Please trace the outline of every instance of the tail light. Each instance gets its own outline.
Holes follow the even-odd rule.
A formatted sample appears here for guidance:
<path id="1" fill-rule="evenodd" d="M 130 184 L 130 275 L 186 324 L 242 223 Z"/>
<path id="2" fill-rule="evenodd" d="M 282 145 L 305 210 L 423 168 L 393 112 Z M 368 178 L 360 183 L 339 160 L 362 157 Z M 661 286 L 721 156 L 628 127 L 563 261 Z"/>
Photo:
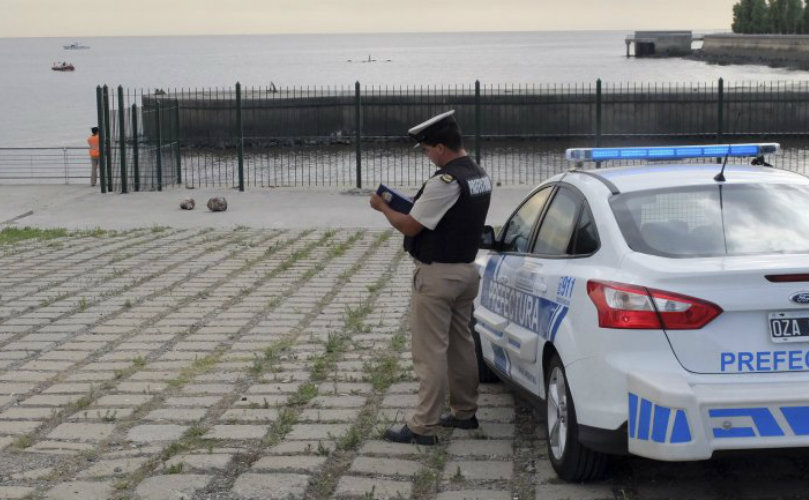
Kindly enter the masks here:
<path id="1" fill-rule="evenodd" d="M 599 326 L 605 328 L 628 329 L 699 329 L 703 327 L 724 311 L 719 306 L 703 300 L 679 294 L 639 286 L 613 282 L 590 280 L 587 284 L 588 294 L 598 310 Z"/>

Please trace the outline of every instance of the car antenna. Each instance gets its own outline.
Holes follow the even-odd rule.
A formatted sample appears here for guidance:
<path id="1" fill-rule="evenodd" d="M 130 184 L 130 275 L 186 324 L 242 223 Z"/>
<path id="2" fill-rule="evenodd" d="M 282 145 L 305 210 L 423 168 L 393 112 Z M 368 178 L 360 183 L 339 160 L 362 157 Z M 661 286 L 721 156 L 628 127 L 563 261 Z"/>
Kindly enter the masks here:
<path id="1" fill-rule="evenodd" d="M 731 148 L 731 144 L 728 144 L 726 153 L 720 172 L 713 178 L 717 182 L 725 182 L 726 180 L 724 176 L 724 172 L 728 159 Z M 734 126 L 731 130 L 735 130 L 735 125 L 738 121 L 741 114 L 741 110 L 738 110 L 734 119 Z"/>
<path id="2" fill-rule="evenodd" d="M 725 157 L 720 171 L 713 179 L 718 182 L 725 182 L 724 172 L 728 159 L 731 147 L 731 146 L 732 145 L 728 144 Z"/>

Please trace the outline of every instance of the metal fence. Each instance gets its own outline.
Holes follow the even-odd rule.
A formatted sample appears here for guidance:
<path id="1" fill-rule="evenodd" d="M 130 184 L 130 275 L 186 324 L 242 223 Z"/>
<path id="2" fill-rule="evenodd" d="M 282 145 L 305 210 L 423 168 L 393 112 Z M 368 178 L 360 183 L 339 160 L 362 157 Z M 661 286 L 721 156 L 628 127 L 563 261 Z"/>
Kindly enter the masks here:
<path id="1" fill-rule="evenodd" d="M 0 148 L 0 181 L 7 184 L 18 183 L 52 183 L 57 182 L 67 184 L 89 183 L 91 170 L 88 149 L 76 147 L 34 147 L 30 148 Z"/>
<path id="2" fill-rule="evenodd" d="M 139 105 L 142 99 L 133 99 L 118 86 L 117 95 L 110 93 L 108 86 L 97 88 L 96 95 L 101 156 L 100 183 L 102 192 L 123 192 L 149 190 L 161 190 L 165 187 L 181 183 L 181 167 L 178 119 L 178 102 L 174 101 L 160 102 L 145 108 Z M 149 135 L 144 134 L 144 128 L 153 132 Z"/>
<path id="3" fill-rule="evenodd" d="M 707 83 L 604 84 L 600 82 L 557 85 L 486 85 L 403 87 L 317 87 L 309 88 L 243 87 L 204 89 L 109 90 L 106 86 L 96 88 L 105 168 L 103 190 L 114 192 L 161 189 L 173 185 L 240 188 L 285 186 L 374 187 L 379 181 L 398 186 L 416 186 L 435 169 L 406 137 L 408 127 L 447 109 L 455 108 L 467 149 L 499 184 L 534 184 L 569 167 L 562 156 L 566 147 L 687 143 L 715 143 L 765 140 L 783 142 L 784 149 L 777 166 L 804 172 L 809 143 L 809 82 L 748 82 L 728 84 L 721 80 Z"/>

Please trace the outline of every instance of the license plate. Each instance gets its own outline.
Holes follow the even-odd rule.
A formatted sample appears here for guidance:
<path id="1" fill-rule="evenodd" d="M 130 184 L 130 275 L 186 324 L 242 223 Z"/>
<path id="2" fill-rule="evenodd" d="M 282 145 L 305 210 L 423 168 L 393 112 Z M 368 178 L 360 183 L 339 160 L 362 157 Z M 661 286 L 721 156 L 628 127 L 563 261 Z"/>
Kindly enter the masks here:
<path id="1" fill-rule="evenodd" d="M 809 311 L 797 311 L 793 312 L 774 312 L 769 314 L 769 323 L 771 338 L 773 342 L 809 342 Z"/>

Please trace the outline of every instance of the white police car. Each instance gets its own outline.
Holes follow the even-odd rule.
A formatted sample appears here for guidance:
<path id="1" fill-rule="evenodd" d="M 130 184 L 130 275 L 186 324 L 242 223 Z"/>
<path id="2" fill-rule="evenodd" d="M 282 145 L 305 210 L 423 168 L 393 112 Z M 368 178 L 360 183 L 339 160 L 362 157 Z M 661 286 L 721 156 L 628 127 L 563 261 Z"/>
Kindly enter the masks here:
<path id="1" fill-rule="evenodd" d="M 709 459 L 716 450 L 809 447 L 809 177 L 734 160 L 729 165 L 714 163 L 716 157 L 755 157 L 753 164 L 764 164 L 762 154 L 777 152 L 778 144 L 583 149 L 567 150 L 569 161 L 605 161 L 618 158 L 651 159 L 707 158 L 703 164 L 656 163 L 640 166 L 568 171 L 537 186 L 505 223 L 496 238 L 488 227 L 489 242 L 478 258 L 482 279 L 474 314 L 484 381 L 493 374 L 546 401 L 549 457 L 560 478 L 577 482 L 603 475 L 608 453 L 627 453 L 667 461 Z"/>

